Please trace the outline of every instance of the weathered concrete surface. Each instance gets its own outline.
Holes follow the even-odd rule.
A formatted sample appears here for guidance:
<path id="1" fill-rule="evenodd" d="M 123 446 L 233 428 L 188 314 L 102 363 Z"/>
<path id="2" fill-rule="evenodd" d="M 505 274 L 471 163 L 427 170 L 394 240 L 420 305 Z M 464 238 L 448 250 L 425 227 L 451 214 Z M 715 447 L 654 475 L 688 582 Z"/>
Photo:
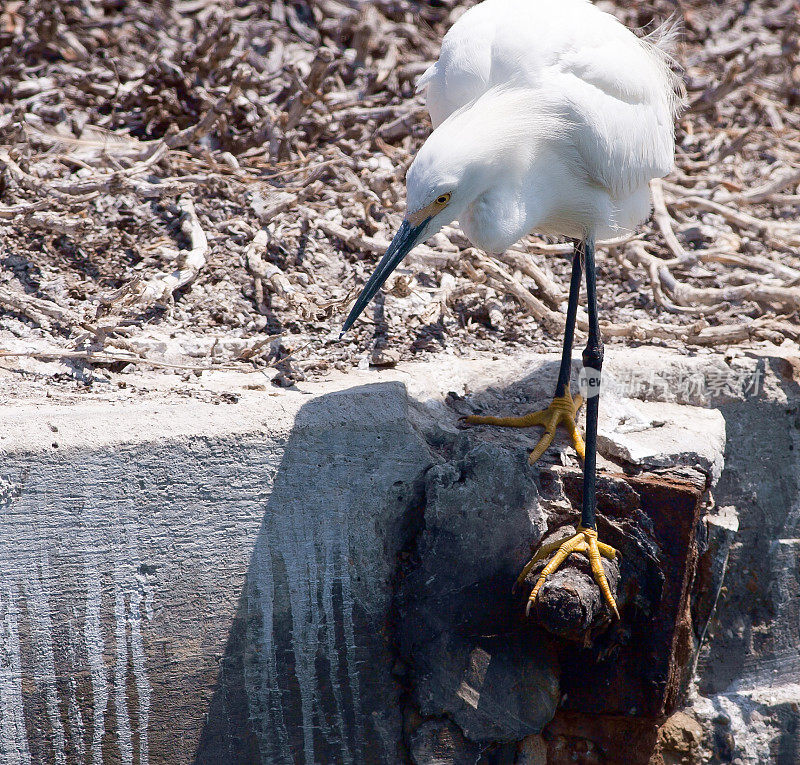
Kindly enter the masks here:
<path id="1" fill-rule="evenodd" d="M 625 726 L 603 723 L 565 732 L 562 713 L 533 738 L 552 706 L 554 675 L 562 684 L 562 667 L 543 646 L 533 647 L 523 695 L 505 684 L 517 667 L 503 638 L 525 641 L 517 627 L 507 588 L 560 498 L 543 497 L 537 471 L 517 470 L 538 434 L 480 429 L 465 435 L 457 429 L 460 409 L 518 413 L 547 402 L 556 375 L 556 358 L 489 362 L 453 360 L 372 372 L 283 392 L 251 376 L 208 375 L 184 381 L 144 376 L 124 390 L 77 395 L 51 390 L 49 399 L 15 376 L 0 376 L 0 396 L 29 394 L 0 408 L 3 492 L 0 539 L 4 564 L 0 590 L 0 762 L 88 762 L 99 749 L 105 762 L 405 762 L 442 740 L 443 762 L 462 762 L 486 736 L 495 762 L 514 762 L 525 740 L 547 743 L 549 752 L 612 751 Z M 601 406 L 601 469 L 619 472 L 691 466 L 716 476 L 726 426 L 730 435 L 716 503 L 734 508 L 743 531 L 709 534 L 715 560 L 703 559 L 719 592 L 727 552 L 727 575 L 718 601 L 727 617 L 709 628 L 711 644 L 699 657 L 700 693 L 690 711 L 702 720 L 708 757 L 788 756 L 792 749 L 792 648 L 796 646 L 797 528 L 797 427 L 786 414 L 799 400 L 785 362 L 703 356 L 689 358 L 641 349 L 620 359 L 610 352 L 608 368 L 620 381 L 639 375 L 647 384 L 632 394 L 679 406 L 660 408 L 608 394 Z M 767 390 L 757 397 L 709 392 L 707 383 L 730 370 L 766 369 Z M 408 638 L 404 618 L 438 610 L 440 619 L 459 618 L 463 629 Z M 578 465 L 561 436 L 541 468 Z M 525 692 L 537 700 L 518 723 L 510 719 Z M 443 713 L 444 728 L 418 716 Z M 764 717 L 747 731 L 749 709 Z M 454 645 L 449 665 L 434 658 Z M 505 480 L 483 485 L 482 472 Z M 714 403 L 721 412 L 694 408 Z M 695 630 L 706 629 L 701 612 Z"/>
<path id="2" fill-rule="evenodd" d="M 761 396 L 719 402 L 728 429 L 725 468 L 715 493 L 718 506 L 727 508 L 721 526 L 712 530 L 711 542 L 716 542 L 717 562 L 726 564 L 725 579 L 698 663 L 696 691 L 691 708 L 707 731 L 704 756 L 715 762 L 740 762 L 746 765 L 769 762 L 784 765 L 800 762 L 800 526 L 800 366 L 796 360 L 768 359 L 757 362 L 764 368 L 766 386 Z"/>
<path id="3" fill-rule="evenodd" d="M 177 401 L 63 406 L 33 403 L 4 410 L 3 504 L 0 549 L 3 565 L 0 623 L 3 627 L 0 661 L 0 759 L 4 762 L 250 762 L 393 761 L 400 738 L 400 714 L 386 627 L 397 544 L 402 541 L 424 470 L 431 461 L 426 444 L 409 423 L 405 390 L 390 382 L 316 396 L 244 394 L 236 406 Z"/>

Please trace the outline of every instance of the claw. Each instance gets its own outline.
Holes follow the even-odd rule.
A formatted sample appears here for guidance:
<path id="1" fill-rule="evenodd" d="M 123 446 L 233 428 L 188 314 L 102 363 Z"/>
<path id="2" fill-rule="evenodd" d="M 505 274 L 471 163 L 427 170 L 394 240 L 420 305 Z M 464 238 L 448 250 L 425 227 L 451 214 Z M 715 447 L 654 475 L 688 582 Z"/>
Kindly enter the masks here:
<path id="1" fill-rule="evenodd" d="M 601 559 L 601 555 L 598 548 L 597 536 L 596 533 L 591 537 L 588 547 L 588 555 L 592 571 L 595 579 L 609 607 L 612 611 L 617 619 L 619 619 L 619 613 L 602 566 Z"/>
<path id="2" fill-rule="evenodd" d="M 539 441 L 534 449 L 530 454 L 528 460 L 529 464 L 532 465 L 540 458 L 553 442 L 555 435 L 555 423 L 553 423 L 552 427 L 548 427 L 545 433 L 540 437 Z"/>
<path id="3" fill-rule="evenodd" d="M 576 414 L 583 402 L 583 397 L 579 393 L 573 398 L 568 389 L 564 396 L 554 398 L 549 407 L 520 417 L 497 417 L 477 415 L 469 415 L 460 419 L 468 424 L 523 428 L 535 426 L 544 426 L 545 430 L 529 457 L 529 463 L 533 464 L 540 458 L 553 442 L 557 428 L 560 424 L 567 428 L 572 438 L 574 446 L 581 460 L 585 459 L 585 445 L 576 424 Z"/>
<path id="4" fill-rule="evenodd" d="M 607 604 L 618 620 L 619 613 L 602 566 L 601 557 L 613 559 L 618 555 L 618 551 L 606 544 L 598 542 L 597 531 L 579 526 L 575 535 L 571 537 L 542 545 L 517 579 L 514 589 L 525 579 L 535 563 L 555 551 L 555 555 L 541 572 L 526 604 L 526 616 L 528 616 L 542 586 L 548 576 L 556 571 L 571 553 L 584 553 L 588 557 L 594 578 L 600 589 Z"/>
<path id="5" fill-rule="evenodd" d="M 512 587 L 512 592 L 515 592 L 519 586 L 523 583 L 528 574 L 535 564 L 552 553 L 560 548 L 562 544 L 569 538 L 565 537 L 558 540 L 541 545 L 530 560 L 523 569 Z"/>

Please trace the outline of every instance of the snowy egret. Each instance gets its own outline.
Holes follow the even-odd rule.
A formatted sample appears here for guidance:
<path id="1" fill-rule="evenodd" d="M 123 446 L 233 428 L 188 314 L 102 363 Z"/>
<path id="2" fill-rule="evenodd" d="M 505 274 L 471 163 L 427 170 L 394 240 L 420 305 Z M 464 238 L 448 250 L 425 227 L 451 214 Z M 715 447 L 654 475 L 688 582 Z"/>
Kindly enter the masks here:
<path id="1" fill-rule="evenodd" d="M 570 394 L 571 353 L 583 269 L 585 273 L 589 332 L 582 362 L 598 384 L 604 354 L 598 320 L 595 278 L 595 240 L 634 228 L 650 214 L 648 181 L 668 174 L 673 166 L 675 116 L 682 100 L 680 81 L 671 71 L 663 43 L 669 35 L 664 29 L 641 39 L 612 16 L 594 7 L 588 0 L 487 0 L 465 12 L 444 37 L 440 57 L 420 78 L 418 88 L 427 90 L 427 104 L 434 129 L 407 173 L 407 216 L 347 318 L 342 332 L 347 331 L 391 273 L 414 246 L 456 219 L 471 242 L 489 252 L 501 252 L 532 231 L 575 239 L 561 366 L 553 400 L 548 409 L 520 417 L 467 417 L 467 423 L 521 427 L 540 425 L 547 429 L 529 459 L 535 462 L 551 443 L 558 423 L 567 426 L 584 467 L 581 525 L 573 537 L 541 547 L 519 577 L 521 581 L 535 563 L 554 553 L 529 597 L 528 611 L 544 581 L 572 552 L 587 554 L 595 579 L 614 615 L 619 616 L 600 558 L 614 558 L 616 551 L 596 538 L 596 444 L 599 395 L 587 397 L 585 445 L 576 426 L 576 413 L 583 400 Z"/>

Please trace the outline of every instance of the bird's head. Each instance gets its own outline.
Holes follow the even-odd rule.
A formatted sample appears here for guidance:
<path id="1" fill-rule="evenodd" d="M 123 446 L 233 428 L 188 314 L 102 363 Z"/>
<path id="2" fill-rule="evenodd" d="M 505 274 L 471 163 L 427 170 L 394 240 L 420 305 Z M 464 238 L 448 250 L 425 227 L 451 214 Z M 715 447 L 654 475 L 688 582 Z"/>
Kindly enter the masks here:
<path id="1" fill-rule="evenodd" d="M 409 169 L 407 176 L 407 213 L 401 225 L 372 276 L 363 289 L 343 325 L 342 334 L 349 329 L 392 272 L 415 246 L 434 235 L 445 226 L 458 218 L 479 193 L 474 162 L 462 161 L 451 145 L 448 151 L 442 146 L 441 135 L 437 129 L 423 146 Z"/>
<path id="2" fill-rule="evenodd" d="M 533 157 L 536 137 L 544 139 L 559 132 L 561 123 L 539 96 L 534 99 L 526 90 L 500 88 L 488 92 L 476 101 L 457 111 L 435 129 L 420 149 L 407 173 L 407 214 L 383 258 L 358 298 L 344 324 L 342 333 L 348 330 L 392 272 L 416 245 L 437 233 L 444 226 L 457 219 L 463 220 L 464 213 L 483 195 L 497 189 L 514 190 Z M 523 235 L 516 232 L 511 242 Z"/>

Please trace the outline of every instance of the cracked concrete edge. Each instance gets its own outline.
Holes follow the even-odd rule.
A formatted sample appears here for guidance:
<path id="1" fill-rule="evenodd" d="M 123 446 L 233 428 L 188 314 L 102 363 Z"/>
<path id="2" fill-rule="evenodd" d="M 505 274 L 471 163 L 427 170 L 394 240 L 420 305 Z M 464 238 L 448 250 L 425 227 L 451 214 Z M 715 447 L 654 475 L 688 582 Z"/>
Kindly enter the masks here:
<path id="1" fill-rule="evenodd" d="M 200 377 L 152 372 L 118 375 L 84 393 L 49 383 L 45 380 L 24 378 L 0 367 L 0 453 L 53 448 L 54 434 L 64 426 L 59 447 L 94 448 L 119 443 L 142 443 L 150 439 L 266 432 L 277 437 L 288 432 L 296 412 L 311 398 L 363 385 L 394 382 L 404 385 L 416 406 L 447 430 L 455 430 L 457 418 L 444 402 L 449 392 L 472 396 L 478 403 L 492 391 L 513 399 L 522 390 L 536 389 L 543 397 L 554 383 L 558 355 L 524 353 L 511 358 L 481 357 L 473 360 L 447 355 L 432 361 L 402 363 L 391 369 L 355 370 L 346 374 L 337 372 L 322 380 L 301 382 L 291 389 L 276 388 L 262 374 L 219 371 L 205 372 Z M 639 348 L 634 351 L 615 348 L 607 354 L 606 369 L 620 380 L 642 371 L 669 374 L 676 369 L 701 374 L 705 371 L 719 372 L 723 357 L 707 355 L 690 357 L 658 349 Z M 701 395 L 682 403 L 694 406 L 708 406 Z M 651 390 L 657 401 L 666 401 L 663 387 Z M 99 425 L 94 414 L 102 410 L 107 416 Z M 749 358 L 744 366 L 753 370 L 759 361 Z M 539 380 L 537 370 L 550 367 Z"/>

